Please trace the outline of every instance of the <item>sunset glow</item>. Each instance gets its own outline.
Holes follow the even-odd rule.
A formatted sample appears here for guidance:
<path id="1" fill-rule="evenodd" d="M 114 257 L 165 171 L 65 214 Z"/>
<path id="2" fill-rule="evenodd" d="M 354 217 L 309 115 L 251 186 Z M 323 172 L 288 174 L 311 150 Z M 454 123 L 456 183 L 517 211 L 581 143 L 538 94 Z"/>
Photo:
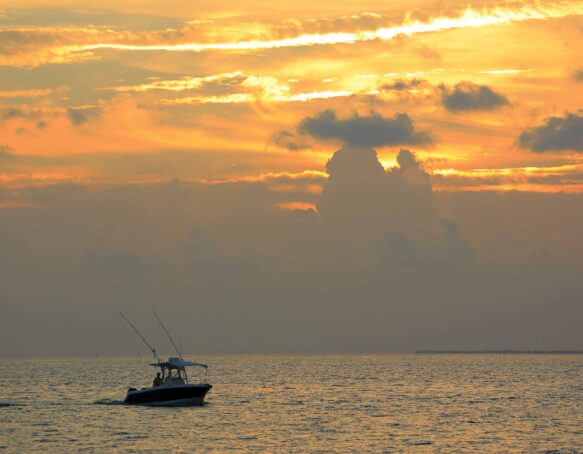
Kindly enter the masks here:
<path id="1" fill-rule="evenodd" d="M 524 131 L 541 125 L 549 116 L 578 111 L 583 85 L 571 77 L 581 60 L 580 29 L 583 5 L 576 1 L 523 1 L 508 5 L 452 4 L 450 9 L 432 9 L 421 3 L 410 8 L 370 1 L 360 11 L 326 8 L 326 14 L 260 14 L 249 21 L 244 12 L 223 16 L 211 8 L 155 19 L 128 8 L 123 14 L 135 15 L 135 24 L 118 25 L 115 7 L 88 16 L 62 5 L 62 20 L 43 23 L 42 14 L 30 24 L 23 18 L 37 15 L 34 5 L 5 6 L 0 22 L 0 93 L 3 160 L 1 181 L 24 181 L 17 175 L 56 174 L 87 183 L 121 182 L 99 162 L 98 156 L 157 154 L 165 161 L 164 150 L 175 150 L 199 162 L 190 172 L 182 166 L 179 177 L 195 181 L 250 177 L 267 172 L 321 171 L 335 144 L 297 136 L 294 154 L 273 139 L 282 131 L 293 132 L 304 118 L 330 108 L 344 115 L 374 111 L 386 115 L 404 111 L 433 135 L 432 144 L 415 150 L 440 182 L 435 189 L 452 191 L 483 188 L 484 170 L 498 182 L 488 189 L 539 191 L 583 191 L 578 149 L 534 153 L 518 145 L 517 139 Z M 457 112 L 443 103 L 460 82 L 487 87 L 505 99 L 499 108 L 477 107 Z M 195 157 L 212 149 L 216 158 L 225 151 L 231 164 L 247 170 L 234 172 L 235 167 L 211 165 Z M 393 162 L 398 149 L 383 146 L 379 151 L 383 162 Z M 149 169 L 138 181 L 157 181 L 169 176 Z M 548 167 L 561 168 L 560 178 L 528 178 L 540 173 L 548 176 Z M 249 157 L 263 155 L 260 168 L 254 169 Z M 31 185 L 45 179 L 29 178 Z M 139 25 L 147 17 L 148 27 Z"/>
<path id="2" fill-rule="evenodd" d="M 583 345 L 583 19 L 583 0 L 362 0 L 358 1 L 176 0 L 1 0 L 0 13 L 0 356 L 78 355 L 108 371 L 101 355 L 132 355 L 132 361 L 142 361 L 117 312 L 141 316 L 156 309 L 175 322 L 187 353 L 358 354 L 410 353 L 419 350 L 579 350 Z M 220 365 L 212 396 L 238 394 L 204 410 L 220 420 L 234 404 L 233 415 L 304 418 L 309 429 L 298 436 L 294 419 L 283 443 L 265 443 L 279 423 L 260 424 L 258 436 L 228 430 L 207 432 L 204 446 L 180 444 L 197 433 L 191 428 L 159 435 L 155 410 L 141 414 L 131 408 L 87 405 L 99 388 L 93 381 L 82 405 L 99 422 L 83 424 L 83 431 L 105 430 L 103 414 L 134 415 L 138 425 L 114 431 L 107 439 L 120 450 L 154 451 L 222 449 L 237 436 L 245 438 L 235 451 L 439 452 L 571 452 L 574 445 L 557 443 L 558 426 L 568 442 L 581 434 L 564 391 L 575 385 L 556 382 L 571 372 L 577 359 L 560 369 L 553 358 L 544 366 L 548 387 L 535 394 L 507 379 L 522 367 L 539 384 L 543 361 L 497 358 L 501 370 L 493 370 L 490 357 L 460 373 L 458 356 L 445 359 L 400 356 L 396 370 L 371 356 L 283 359 L 276 385 L 271 363 L 244 356 L 246 373 L 264 368 L 266 380 L 257 382 L 237 366 L 228 382 Z M 108 448 L 102 443 L 87 445 L 85 435 L 35 425 L 35 440 L 19 450 L 33 453 L 48 445 L 56 452 Z M 2 408 L 11 424 L 45 407 L 33 403 L 36 388 L 31 385 L 20 406 Z M 346 410 L 361 442 L 341 425 L 320 425 L 325 418 L 305 416 L 308 407 L 332 416 Z M 313 404 L 287 379 L 328 385 L 334 398 L 326 402 L 317 391 Z M 54 387 L 42 398 L 52 407 L 65 376 L 50 373 Z M 423 388 L 438 383 L 431 398 L 436 417 L 429 420 Z M 14 386 L 11 362 L 0 388 Z M 112 390 L 117 375 L 106 372 L 103 389 Z M 310 362 L 324 371 L 319 379 L 304 370 Z M 144 414 L 156 429 L 140 438 L 147 429 L 137 415 Z M 355 389 L 363 400 L 337 395 L 344 389 Z M 70 449 L 43 444 L 58 436 Z M 426 421 L 431 436 L 423 439 L 416 431 Z M 349 416 L 354 403 L 362 406 L 362 418 Z M 323 432 L 304 444 L 314 425 Z M 399 383 L 419 382 L 417 388 L 394 388 Z M 256 404 L 274 395 L 273 408 Z M 401 409 L 417 412 L 407 423 Z M 244 378 L 251 396 L 239 391 Z M 520 405 L 528 417 L 514 418 Z M 547 411 L 552 398 L 560 411 Z M 0 446 L 13 451 L 18 441 Z M 540 442 L 524 441 L 534 432 Z M 442 373 L 446 364 L 455 380 Z M 548 391 L 558 383 L 562 393 Z"/>

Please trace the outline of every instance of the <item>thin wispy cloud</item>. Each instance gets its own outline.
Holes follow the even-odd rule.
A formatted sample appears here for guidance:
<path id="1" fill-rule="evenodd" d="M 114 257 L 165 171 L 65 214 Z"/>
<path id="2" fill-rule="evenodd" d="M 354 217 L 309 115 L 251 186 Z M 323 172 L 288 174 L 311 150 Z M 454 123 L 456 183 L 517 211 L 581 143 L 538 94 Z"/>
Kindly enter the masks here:
<path id="1" fill-rule="evenodd" d="M 517 167 L 463 170 L 453 168 L 435 169 L 432 174 L 435 185 L 441 191 L 476 191 L 491 190 L 495 191 L 510 190 L 527 190 L 533 192 L 542 192 L 549 193 L 560 192 L 583 193 L 583 163 L 576 163 L 552 166 Z"/>
<path id="2" fill-rule="evenodd" d="M 499 75 L 512 75 L 530 72 L 533 70 L 531 69 L 492 69 L 494 70 L 490 70 L 478 71 L 478 74 Z"/>
<path id="3" fill-rule="evenodd" d="M 20 90 L 0 91 L 0 98 L 35 98 L 47 96 L 54 92 L 52 89 L 32 89 L 28 90 Z"/>
<path id="4" fill-rule="evenodd" d="M 463 28 L 476 28 L 535 20 L 554 19 L 574 15 L 583 14 L 583 5 L 570 2 L 561 2 L 548 5 L 526 5 L 516 8 L 496 8 L 485 10 L 466 9 L 464 13 L 456 17 L 438 17 L 426 21 L 408 20 L 399 25 L 366 30 L 345 32 L 340 30 L 328 33 L 311 33 L 283 38 L 261 39 L 248 39 L 240 38 L 235 41 L 211 42 L 179 42 L 181 33 L 177 30 L 163 33 L 143 35 L 136 33 L 118 35 L 110 30 L 91 29 L 91 33 L 81 33 L 85 43 L 79 44 L 74 43 L 52 46 L 45 58 L 57 63 L 86 58 L 95 58 L 92 52 L 104 49 L 109 49 L 125 51 L 157 51 L 180 52 L 229 51 L 241 52 L 293 47 L 350 44 L 379 40 L 390 40 L 400 36 L 405 36 Z M 172 37 L 169 43 L 165 36 Z M 67 40 L 64 35 L 61 40 Z"/>
<path id="5" fill-rule="evenodd" d="M 246 78 L 241 71 L 225 73 L 214 75 L 195 77 L 185 77 L 174 80 L 154 80 L 143 84 L 127 86 L 106 87 L 104 90 L 112 90 L 122 92 L 141 92 L 157 90 L 170 91 L 182 91 L 202 88 L 206 84 L 217 82 L 219 83 L 224 82 L 230 83 L 237 82 L 243 82 Z"/>

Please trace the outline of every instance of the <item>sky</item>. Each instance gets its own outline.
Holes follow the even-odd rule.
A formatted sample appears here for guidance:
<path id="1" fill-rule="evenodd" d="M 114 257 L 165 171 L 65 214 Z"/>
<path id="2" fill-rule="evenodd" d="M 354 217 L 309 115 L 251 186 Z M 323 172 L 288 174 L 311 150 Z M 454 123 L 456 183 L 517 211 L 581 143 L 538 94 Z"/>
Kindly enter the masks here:
<path id="1" fill-rule="evenodd" d="M 0 356 L 134 354 L 143 348 L 116 313 L 122 309 L 163 350 L 171 352 L 150 311 L 156 309 L 189 353 L 361 353 L 406 352 L 422 349 L 583 349 L 583 24 L 583 1 L 401 1 L 389 0 L 290 2 L 223 0 L 193 2 L 102 1 L 97 8 L 78 1 L 3 0 L 0 11 Z"/>

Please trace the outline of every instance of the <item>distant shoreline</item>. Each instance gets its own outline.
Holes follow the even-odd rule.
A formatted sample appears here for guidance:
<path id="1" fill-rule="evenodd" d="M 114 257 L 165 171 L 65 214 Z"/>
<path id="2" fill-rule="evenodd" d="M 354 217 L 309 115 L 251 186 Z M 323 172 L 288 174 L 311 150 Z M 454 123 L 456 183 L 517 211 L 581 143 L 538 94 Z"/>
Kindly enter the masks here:
<path id="1" fill-rule="evenodd" d="M 583 354 L 583 350 L 419 350 L 414 352 L 417 354 L 528 354 L 551 355 L 579 355 Z"/>

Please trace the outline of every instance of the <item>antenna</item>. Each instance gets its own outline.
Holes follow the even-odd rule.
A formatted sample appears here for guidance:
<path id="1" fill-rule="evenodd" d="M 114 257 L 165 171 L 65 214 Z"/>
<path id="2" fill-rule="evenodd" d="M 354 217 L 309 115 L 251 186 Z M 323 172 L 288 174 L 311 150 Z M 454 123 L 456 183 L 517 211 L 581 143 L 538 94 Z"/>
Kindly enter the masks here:
<path id="1" fill-rule="evenodd" d="M 157 314 L 154 310 L 152 311 L 159 323 L 163 329 L 174 348 L 181 359 L 183 359 L 181 353 L 179 349 L 176 345 L 168 331 Z"/>
<path id="2" fill-rule="evenodd" d="M 144 337 L 137 329 L 122 312 L 119 312 L 119 314 L 131 327 L 138 335 L 151 351 L 158 362 L 159 363 L 161 363 L 161 361 L 157 354 L 155 349 L 150 345 Z"/>

